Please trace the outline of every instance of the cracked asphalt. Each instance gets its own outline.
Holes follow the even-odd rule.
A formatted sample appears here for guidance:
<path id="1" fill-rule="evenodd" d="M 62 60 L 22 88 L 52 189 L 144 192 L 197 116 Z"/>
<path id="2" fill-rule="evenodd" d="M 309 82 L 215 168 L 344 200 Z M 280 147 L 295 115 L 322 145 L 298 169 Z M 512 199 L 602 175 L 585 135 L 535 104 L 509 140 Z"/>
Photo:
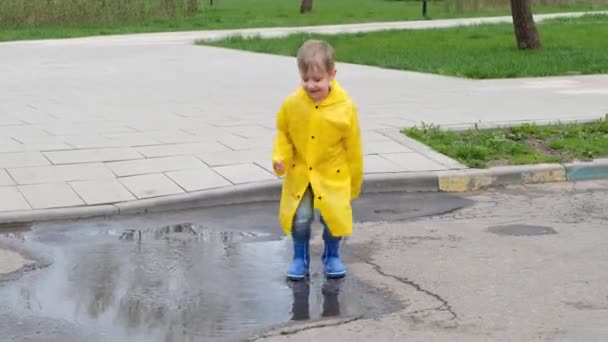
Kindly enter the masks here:
<path id="1" fill-rule="evenodd" d="M 330 283 L 323 278 L 319 258 L 322 247 L 317 221 L 312 246 L 313 272 L 309 283 L 286 283 L 282 274 L 289 262 L 291 243 L 281 236 L 276 220 L 276 202 L 107 219 L 46 223 L 4 231 L 3 246 L 10 246 L 41 266 L 0 280 L 0 341 L 308 341 L 404 341 L 605 341 L 608 337 L 608 249 L 604 248 L 608 239 L 608 182 L 597 181 L 509 187 L 471 194 L 390 194 L 367 196 L 356 203 L 355 234 L 346 240 L 342 251 L 350 273 L 345 280 Z"/>
<path id="2" fill-rule="evenodd" d="M 608 181 L 595 181 L 509 187 L 465 196 L 476 203 L 441 215 L 397 222 L 369 222 L 358 225 L 356 234 L 348 241 L 348 254 L 352 257 L 351 274 L 381 291 L 386 291 L 399 300 L 403 309 L 369 319 L 365 318 L 349 322 L 336 322 L 328 327 L 311 325 L 297 331 L 277 330 L 268 333 L 257 341 L 275 342 L 282 341 L 469 341 L 604 341 L 608 339 L 608 254 Z"/>

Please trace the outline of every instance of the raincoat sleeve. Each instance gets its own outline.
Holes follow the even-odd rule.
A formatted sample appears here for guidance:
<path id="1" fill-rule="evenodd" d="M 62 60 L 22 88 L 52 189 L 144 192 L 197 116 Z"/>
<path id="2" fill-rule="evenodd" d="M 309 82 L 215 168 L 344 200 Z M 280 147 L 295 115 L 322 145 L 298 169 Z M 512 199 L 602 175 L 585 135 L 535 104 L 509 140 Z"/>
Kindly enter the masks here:
<path id="1" fill-rule="evenodd" d="M 353 105 L 350 121 L 350 129 L 345 141 L 345 146 L 347 157 L 347 162 L 348 162 L 351 175 L 351 200 L 359 197 L 363 180 L 363 155 L 359 122 L 358 117 L 358 113 L 355 105 Z"/>
<path id="2" fill-rule="evenodd" d="M 291 164 L 293 157 L 293 144 L 290 138 L 286 115 L 286 105 L 283 104 L 276 117 L 276 125 L 277 131 L 273 143 L 272 162 L 281 162 L 285 164 L 285 169 L 287 169 L 287 165 Z M 283 176 L 286 172 L 277 173 L 278 176 Z"/>

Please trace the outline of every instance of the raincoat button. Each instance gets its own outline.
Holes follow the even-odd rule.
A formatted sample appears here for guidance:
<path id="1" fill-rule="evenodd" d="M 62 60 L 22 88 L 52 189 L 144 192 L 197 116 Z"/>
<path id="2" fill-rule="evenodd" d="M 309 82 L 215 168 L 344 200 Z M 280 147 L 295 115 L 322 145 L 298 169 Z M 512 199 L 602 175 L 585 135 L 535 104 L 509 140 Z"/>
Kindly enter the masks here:
<path id="1" fill-rule="evenodd" d="M 291 166 L 295 168 L 296 164 L 294 164 Z"/>
<path id="2" fill-rule="evenodd" d="M 311 139 L 315 139 L 315 136 L 311 136 Z"/>
<path id="3" fill-rule="evenodd" d="M 322 198 L 322 196 L 319 196 L 318 199 L 321 200 Z"/>
<path id="4" fill-rule="evenodd" d="M 309 167 L 309 170 L 312 171 L 312 167 Z"/>
<path id="5" fill-rule="evenodd" d="M 338 169 L 337 172 L 338 173 L 341 171 Z"/>
<path id="6" fill-rule="evenodd" d="M 320 108 L 317 106 L 319 105 L 315 106 L 316 109 Z"/>

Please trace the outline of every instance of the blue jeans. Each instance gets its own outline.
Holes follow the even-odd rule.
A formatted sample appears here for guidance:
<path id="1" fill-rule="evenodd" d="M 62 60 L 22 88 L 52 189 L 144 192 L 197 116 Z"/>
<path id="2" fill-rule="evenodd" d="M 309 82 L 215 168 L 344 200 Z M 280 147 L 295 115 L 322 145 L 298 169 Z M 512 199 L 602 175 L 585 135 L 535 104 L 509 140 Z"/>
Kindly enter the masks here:
<path id="1" fill-rule="evenodd" d="M 292 235 L 294 240 L 306 241 L 310 240 L 311 234 L 311 226 L 314 219 L 314 205 L 313 203 L 314 195 L 311 187 L 309 186 L 302 197 L 302 198 L 294 216 L 292 226 Z M 326 223 L 321 214 L 320 221 L 324 228 L 323 231 L 323 241 L 336 241 L 341 240 L 341 238 L 332 236 Z"/>

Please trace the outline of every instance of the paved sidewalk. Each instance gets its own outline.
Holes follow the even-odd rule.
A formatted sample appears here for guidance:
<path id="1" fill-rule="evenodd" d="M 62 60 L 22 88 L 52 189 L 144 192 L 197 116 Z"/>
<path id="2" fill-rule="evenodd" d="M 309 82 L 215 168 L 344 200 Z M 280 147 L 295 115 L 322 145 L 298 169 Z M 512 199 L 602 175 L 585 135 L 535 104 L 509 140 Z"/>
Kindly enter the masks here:
<path id="1" fill-rule="evenodd" d="M 293 58 L 192 45 L 170 33 L 164 34 L 10 43 L 0 44 L 0 208 L 2 214 L 53 208 L 68 208 L 118 203 L 216 189 L 229 189 L 236 185 L 278 180 L 270 171 L 270 154 L 275 114 L 282 99 L 298 86 L 297 72 Z M 594 119 L 608 113 L 608 75 L 477 81 L 339 63 L 337 76 L 359 105 L 363 131 L 366 173 L 434 172 L 464 167 L 446 157 L 433 153 L 399 134 L 399 129 L 422 122 L 446 125 L 494 124 L 524 121 L 544 121 Z"/>

